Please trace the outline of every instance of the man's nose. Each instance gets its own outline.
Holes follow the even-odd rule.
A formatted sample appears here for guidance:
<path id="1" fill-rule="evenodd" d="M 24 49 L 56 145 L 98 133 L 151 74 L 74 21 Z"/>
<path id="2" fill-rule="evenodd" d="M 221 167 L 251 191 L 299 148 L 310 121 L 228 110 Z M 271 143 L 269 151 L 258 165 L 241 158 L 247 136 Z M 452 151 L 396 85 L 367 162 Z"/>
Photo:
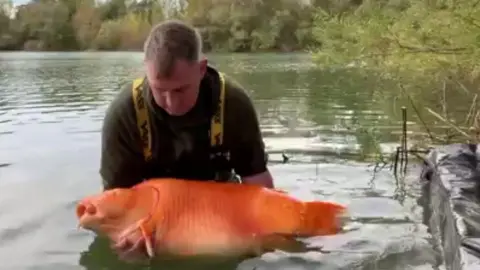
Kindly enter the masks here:
<path id="1" fill-rule="evenodd" d="M 167 107 L 171 107 L 172 105 L 172 97 L 171 93 L 167 92 L 166 94 L 165 92 L 164 99 L 165 104 Z"/>

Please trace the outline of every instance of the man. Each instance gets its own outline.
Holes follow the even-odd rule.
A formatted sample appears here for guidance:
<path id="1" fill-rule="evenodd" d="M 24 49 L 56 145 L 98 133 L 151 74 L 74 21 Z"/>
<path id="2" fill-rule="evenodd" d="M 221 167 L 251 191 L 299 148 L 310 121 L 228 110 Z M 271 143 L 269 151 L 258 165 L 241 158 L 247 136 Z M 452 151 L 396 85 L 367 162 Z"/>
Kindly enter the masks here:
<path id="1" fill-rule="evenodd" d="M 179 21 L 174 20 L 161 23 L 153 28 L 144 45 L 144 54 L 145 78 L 128 84 L 116 97 L 107 110 L 102 131 L 101 174 L 105 190 L 120 187 L 130 187 L 146 179 L 154 177 L 171 177 L 198 180 L 230 181 L 234 173 L 241 177 L 241 183 L 256 184 L 273 188 L 273 179 L 266 166 L 266 155 L 257 117 L 252 102 L 244 90 L 224 77 L 222 73 L 207 65 L 207 61 L 202 55 L 202 41 L 198 32 L 193 28 Z M 137 257 L 142 243 L 117 243 L 116 248 L 122 258 Z M 216 131 L 212 131 L 212 118 L 216 124 Z"/>

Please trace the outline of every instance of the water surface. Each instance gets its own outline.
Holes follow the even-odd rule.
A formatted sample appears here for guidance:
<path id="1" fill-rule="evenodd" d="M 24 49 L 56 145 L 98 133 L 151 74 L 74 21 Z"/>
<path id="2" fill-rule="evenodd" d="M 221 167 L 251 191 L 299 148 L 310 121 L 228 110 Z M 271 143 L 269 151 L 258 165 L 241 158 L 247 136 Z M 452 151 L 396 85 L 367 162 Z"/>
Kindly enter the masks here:
<path id="1" fill-rule="evenodd" d="M 435 255 L 429 243 L 430 237 L 422 223 L 422 209 L 416 204 L 419 193 L 415 168 L 411 169 L 406 188 L 406 195 L 398 199 L 396 183 L 389 170 L 379 172 L 373 181 L 372 166 L 358 158 L 368 153 L 379 141 L 382 151 L 388 152 L 398 145 L 398 117 L 392 117 L 392 106 L 376 93 L 370 80 L 346 71 L 317 71 L 306 54 L 265 54 L 255 55 L 227 54 L 209 56 L 213 63 L 248 89 L 257 109 L 270 158 L 270 169 L 278 186 L 303 199 L 328 199 L 347 204 L 350 208 L 356 230 L 337 236 L 308 239 L 309 243 L 331 251 L 328 255 L 315 252 L 293 255 L 276 252 L 242 262 L 237 269 L 280 269 L 281 265 L 289 269 L 434 269 Z M 0 256 L 2 269 L 135 269 L 117 260 L 106 243 L 95 239 L 91 233 L 76 229 L 74 210 L 76 201 L 86 195 L 100 190 L 100 179 L 98 175 L 100 132 L 105 109 L 123 84 L 141 73 L 142 56 L 138 53 L 6 53 L 0 54 L 0 190 Z M 177 264 L 176 267 L 162 265 L 166 269 L 203 269 L 200 264 L 195 267 Z M 374 128 L 379 131 L 375 135 L 352 128 L 361 126 L 365 131 Z M 291 159 L 283 165 L 281 155 L 284 151 Z M 230 263 L 224 269 L 234 269 Z"/>

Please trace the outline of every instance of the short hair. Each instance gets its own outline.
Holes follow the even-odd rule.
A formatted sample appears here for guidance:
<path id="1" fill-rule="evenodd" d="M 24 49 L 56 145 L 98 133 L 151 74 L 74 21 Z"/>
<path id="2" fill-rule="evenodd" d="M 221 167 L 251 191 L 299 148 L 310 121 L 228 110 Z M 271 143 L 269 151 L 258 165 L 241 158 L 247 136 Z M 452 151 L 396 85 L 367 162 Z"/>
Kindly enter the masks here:
<path id="1" fill-rule="evenodd" d="M 202 52 L 202 39 L 200 33 L 192 26 L 178 20 L 168 20 L 158 24 L 152 28 L 144 44 L 144 60 L 153 62 L 159 73 L 158 75 L 168 77 L 172 72 L 175 62 L 180 59 L 192 62 L 199 60 Z"/>

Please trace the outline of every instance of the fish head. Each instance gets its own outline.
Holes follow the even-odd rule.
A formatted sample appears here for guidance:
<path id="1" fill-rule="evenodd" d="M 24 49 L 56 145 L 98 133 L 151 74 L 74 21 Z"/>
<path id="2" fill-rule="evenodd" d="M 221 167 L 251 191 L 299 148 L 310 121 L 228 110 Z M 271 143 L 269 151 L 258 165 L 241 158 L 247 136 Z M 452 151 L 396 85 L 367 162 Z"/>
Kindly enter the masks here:
<path id="1" fill-rule="evenodd" d="M 79 227 L 93 231 L 98 233 L 102 232 L 107 234 L 116 231 L 120 231 L 125 220 L 129 214 L 129 210 L 135 202 L 135 197 L 132 190 L 128 189 L 118 188 L 116 189 L 107 190 L 101 193 L 84 198 L 77 204 L 76 213 L 79 223 Z"/>

